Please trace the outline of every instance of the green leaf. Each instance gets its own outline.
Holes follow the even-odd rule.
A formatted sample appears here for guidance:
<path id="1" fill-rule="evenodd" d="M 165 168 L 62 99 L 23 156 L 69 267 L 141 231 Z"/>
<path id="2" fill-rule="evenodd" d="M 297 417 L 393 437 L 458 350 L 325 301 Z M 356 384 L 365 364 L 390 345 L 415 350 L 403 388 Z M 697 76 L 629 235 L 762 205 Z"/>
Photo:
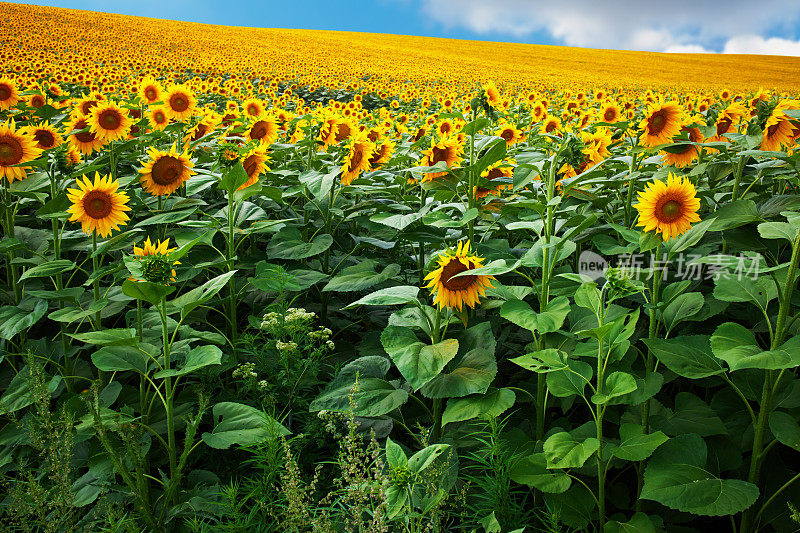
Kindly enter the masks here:
<path id="1" fill-rule="evenodd" d="M 709 336 L 697 335 L 690 336 L 679 336 L 672 339 L 643 339 L 643 341 L 657 358 L 663 364 L 670 370 L 683 377 L 697 379 L 720 374 L 726 371 L 712 353 Z"/>
<path id="2" fill-rule="evenodd" d="M 408 461 L 408 466 L 410 471 L 415 474 L 419 474 L 429 467 L 439 456 L 450 449 L 450 444 L 434 444 L 423 449 L 415 453 Z"/>
<path id="3" fill-rule="evenodd" d="M 591 401 L 596 404 L 604 404 L 613 398 L 627 394 L 636 390 L 637 386 L 635 378 L 631 375 L 625 372 L 617 371 L 608 375 L 605 380 L 605 386 L 600 393 L 595 394 L 591 397 Z"/>
<path id="4" fill-rule="evenodd" d="M 100 346 L 127 345 L 133 345 L 137 343 L 136 334 L 136 329 L 132 328 L 120 328 L 118 329 L 105 329 L 101 331 L 93 331 L 75 334 L 70 334 L 71 337 L 80 342 Z"/>
<path id="5" fill-rule="evenodd" d="M 26 330 L 38 322 L 44 315 L 49 307 L 47 301 L 36 299 L 37 300 L 26 299 L 18 306 L 5 306 L 0 309 L 0 338 L 11 341 L 19 333 Z"/>
<path id="6" fill-rule="evenodd" d="M 766 351 L 759 346 L 752 331 L 737 323 L 727 322 L 717 327 L 714 334 L 711 338 L 710 343 L 715 356 L 725 361 L 732 371 L 750 368 L 772 370 L 788 368 L 798 365 L 798 361 L 794 361 L 790 353 L 781 349 Z"/>
<path id="7" fill-rule="evenodd" d="M 611 454 L 621 459 L 629 461 L 642 461 L 650 457 L 657 448 L 669 439 L 663 432 L 657 431 L 647 434 L 644 433 L 644 428 L 638 424 L 624 423 L 620 426 L 620 445 L 612 445 L 611 450 Z"/>
<path id="8" fill-rule="evenodd" d="M 679 392 L 675 398 L 675 407 L 674 412 L 662 407 L 660 412 L 651 413 L 651 428 L 659 429 L 671 436 L 676 436 L 688 433 L 695 433 L 701 436 L 722 435 L 727 434 L 728 430 L 714 410 L 700 398 L 693 394 L 686 392 Z"/>
<path id="9" fill-rule="evenodd" d="M 555 332 L 562 326 L 564 321 L 570 310 L 569 302 L 566 297 L 561 296 L 554 299 L 548 303 L 547 307 L 543 312 L 537 313 L 533 311 L 529 304 L 521 300 L 509 300 L 501 308 L 500 315 L 511 322 L 532 332 L 545 333 Z"/>
<path id="10" fill-rule="evenodd" d="M 800 452 L 800 426 L 794 416 L 782 411 L 774 411 L 770 413 L 769 422 L 769 426 L 770 430 L 779 442 Z"/>
<path id="11" fill-rule="evenodd" d="M 760 220 L 761 218 L 754 200 L 747 200 L 738 200 L 726 204 L 713 213 L 713 222 L 708 229 L 711 231 L 721 231 L 737 227 Z"/>
<path id="12" fill-rule="evenodd" d="M 162 378 L 170 376 L 182 376 L 209 365 L 217 365 L 221 364 L 222 356 L 222 351 L 217 346 L 205 345 L 192 349 L 188 354 L 186 359 L 180 369 L 166 369 L 158 372 L 153 376 L 156 378 Z"/>
<path id="13" fill-rule="evenodd" d="M 442 425 L 477 418 L 487 419 L 492 417 L 496 417 L 512 407 L 516 398 L 514 391 L 506 388 L 489 390 L 484 394 L 478 394 L 456 399 L 450 399 L 442 416 Z"/>
<path id="14" fill-rule="evenodd" d="M 671 258 L 675 254 L 683 251 L 695 245 L 704 235 L 707 232 L 714 222 L 714 218 L 709 218 L 697 223 L 684 233 L 676 238 L 672 239 L 667 245 L 668 255 Z"/>
<path id="15" fill-rule="evenodd" d="M 571 479 L 566 473 L 562 472 L 549 470 L 547 467 L 547 460 L 544 453 L 537 453 L 525 457 L 515 462 L 512 467 L 510 472 L 510 476 L 513 481 L 533 487 L 543 492 L 550 493 L 561 493 L 566 491 L 571 486 Z"/>
<path id="16" fill-rule="evenodd" d="M 171 314 L 179 311 L 183 317 L 189 314 L 192 310 L 208 301 L 227 285 L 230 279 L 234 276 L 237 271 L 233 270 L 216 277 L 172 300 L 167 303 L 167 313 Z"/>
<path id="17" fill-rule="evenodd" d="M 345 268 L 340 273 L 333 277 L 323 289 L 323 291 L 344 292 L 353 292 L 363 290 L 393 278 L 401 271 L 401 267 L 397 264 L 393 263 L 387 266 L 380 272 L 375 273 L 374 268 L 377 262 L 370 260 L 366 260 L 356 265 Z"/>
<path id="18" fill-rule="evenodd" d="M 430 345 L 420 342 L 414 332 L 408 328 L 390 325 L 385 328 L 381 336 L 382 345 L 393 361 L 403 376 L 409 383 L 414 391 L 418 390 L 441 372 L 445 365 L 455 357 L 458 351 L 458 341 L 454 339 L 447 339 L 434 345 Z"/>
<path id="19" fill-rule="evenodd" d="M 601 294 L 595 283 L 583 283 L 577 290 L 574 297 L 575 303 L 579 306 L 590 310 L 596 314 L 598 313 L 601 305 Z"/>
<path id="20" fill-rule="evenodd" d="M 667 305 L 662 312 L 662 319 L 668 333 L 679 323 L 698 313 L 703 306 L 705 301 L 701 292 L 690 292 L 688 293 L 680 294 Z"/>
<path id="21" fill-rule="evenodd" d="M 555 433 L 546 439 L 543 446 L 544 454 L 546 458 L 547 468 L 579 468 L 599 449 L 600 443 L 596 438 L 591 437 L 580 441 L 576 439 L 569 433 L 563 431 Z"/>
<path id="22" fill-rule="evenodd" d="M 388 465 L 392 469 L 407 466 L 408 462 L 407 456 L 400 446 L 394 442 L 391 438 L 387 437 L 385 451 Z"/>
<path id="23" fill-rule="evenodd" d="M 354 402 L 353 413 L 357 416 L 372 417 L 384 415 L 394 410 L 406 402 L 409 394 L 403 389 L 399 389 L 385 380 L 372 377 L 358 377 L 358 386 L 355 387 L 355 375 L 348 373 L 345 378 L 338 377 L 310 404 L 310 410 L 314 412 L 325 410 L 347 413 L 351 410 L 350 399 L 351 395 Z"/>
<path id="24" fill-rule="evenodd" d="M 559 370 L 548 373 L 546 381 L 549 393 L 557 397 L 567 397 L 575 395 L 582 396 L 586 385 L 591 379 L 593 375 L 593 369 L 591 365 L 585 362 L 572 359 L 567 361 L 568 369 Z"/>
<path id="25" fill-rule="evenodd" d="M 218 187 L 229 195 L 232 195 L 236 190 L 247 182 L 249 178 L 245 170 L 241 161 L 237 161 L 223 176 L 218 183 Z"/>
<path id="26" fill-rule="evenodd" d="M 298 229 L 288 226 L 283 228 L 276 234 L 272 238 L 267 246 L 267 257 L 271 259 L 299 260 L 308 258 L 325 252 L 333 243 L 333 237 L 328 234 L 320 234 L 313 238 L 311 242 L 304 241 L 302 235 Z"/>
<path id="27" fill-rule="evenodd" d="M 69 270 L 73 270 L 76 266 L 75 262 L 65 259 L 59 260 L 51 260 L 41 264 L 29 268 L 19 277 L 19 281 L 23 281 L 30 278 L 49 277 Z"/>
<path id="28" fill-rule="evenodd" d="M 159 304 L 163 298 L 177 290 L 174 286 L 170 286 L 146 281 L 135 281 L 127 278 L 122 285 L 122 292 L 126 295 L 138 300 L 142 300 L 155 305 Z"/>
<path id="29" fill-rule="evenodd" d="M 747 276 L 722 275 L 716 281 L 716 285 L 713 292 L 713 296 L 719 300 L 730 302 L 751 302 L 758 306 L 765 311 L 769 302 L 778 296 L 774 289 L 774 282 L 763 278 L 754 280 Z"/>
<path id="30" fill-rule="evenodd" d="M 26 365 L 17 373 L 13 377 L 0 398 L 0 416 L 13 413 L 34 403 L 34 398 L 30 383 L 30 368 Z M 51 378 L 48 384 L 48 390 L 51 394 L 56 391 L 61 381 L 61 376 L 56 375 Z"/>
<path id="31" fill-rule="evenodd" d="M 117 371 L 127 371 L 132 370 L 146 375 L 151 359 L 147 352 L 140 347 L 121 345 L 119 346 L 108 346 L 101 348 L 93 353 L 91 357 L 93 363 L 99 370 L 112 372 Z"/>
<path id="32" fill-rule="evenodd" d="M 491 165 L 501 160 L 505 157 L 507 149 L 507 142 L 503 139 L 498 139 L 477 161 L 475 164 L 475 175 L 479 176 Z"/>
<path id="33" fill-rule="evenodd" d="M 563 351 L 553 348 L 546 349 L 533 352 L 509 360 L 514 363 L 528 370 L 539 373 L 544 373 L 551 372 L 568 368 L 568 355 Z"/>
<path id="34" fill-rule="evenodd" d="M 374 292 L 346 306 L 342 309 L 349 309 L 361 305 L 370 305 L 374 306 L 391 305 L 402 305 L 416 301 L 419 291 L 418 287 L 408 285 L 385 288 Z"/>
<path id="35" fill-rule="evenodd" d="M 621 522 L 614 520 L 607 522 L 604 527 L 603 533 L 656 533 L 656 530 L 650 518 L 645 514 L 641 512 L 636 512 L 628 522 Z"/>
<path id="36" fill-rule="evenodd" d="M 496 360 L 494 355 L 496 344 L 489 322 L 484 322 L 474 326 L 463 332 L 458 336 L 460 350 L 467 352 L 459 359 L 455 359 L 452 370 L 442 372 L 420 389 L 427 398 L 442 398 L 461 397 L 477 393 L 485 393 L 488 389 L 497 372 Z"/>
<path id="37" fill-rule="evenodd" d="M 769 239 L 784 239 L 790 242 L 794 241 L 797 235 L 797 229 L 791 224 L 783 222 L 764 222 L 757 226 L 758 231 L 762 238 Z"/>
<path id="38" fill-rule="evenodd" d="M 202 438 L 207 445 L 216 449 L 225 449 L 234 444 L 245 445 L 255 444 L 275 439 L 290 434 L 290 431 L 278 422 L 260 410 L 247 405 L 231 402 L 220 402 L 213 407 L 213 415 L 215 426 L 212 432 L 203 433 Z"/>

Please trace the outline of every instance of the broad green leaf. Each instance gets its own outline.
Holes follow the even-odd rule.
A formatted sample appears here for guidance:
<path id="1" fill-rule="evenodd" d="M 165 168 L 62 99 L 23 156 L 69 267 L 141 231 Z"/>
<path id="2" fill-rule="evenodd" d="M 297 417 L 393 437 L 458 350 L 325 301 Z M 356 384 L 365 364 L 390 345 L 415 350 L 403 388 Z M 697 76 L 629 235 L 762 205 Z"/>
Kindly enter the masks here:
<path id="1" fill-rule="evenodd" d="M 32 267 L 25 270 L 19 278 L 19 281 L 23 281 L 30 278 L 47 277 L 70 270 L 73 270 L 76 266 L 74 262 L 66 259 L 59 260 L 52 260 Z"/>
<path id="2" fill-rule="evenodd" d="M 722 207 L 715 211 L 713 221 L 709 228 L 710 231 L 721 231 L 741 226 L 761 219 L 754 200 L 738 200 L 736 201 L 727 203 Z"/>
<path id="3" fill-rule="evenodd" d="M 644 428 L 638 424 L 624 423 L 620 426 L 620 445 L 612 445 L 611 450 L 611 454 L 621 459 L 629 461 L 642 461 L 650 456 L 658 447 L 669 439 L 663 432 L 657 431 L 647 434 L 644 433 Z"/>
<path id="4" fill-rule="evenodd" d="M 426 469 L 441 455 L 450 449 L 450 444 L 434 444 L 423 449 L 417 452 L 408 459 L 408 466 L 410 471 L 415 474 L 418 474 Z"/>
<path id="5" fill-rule="evenodd" d="M 784 239 L 790 242 L 793 242 L 797 234 L 797 229 L 791 224 L 783 222 L 765 222 L 758 225 L 757 229 L 762 238 L 769 239 Z"/>
<path id="6" fill-rule="evenodd" d="M 306 242 L 297 228 L 287 226 L 274 235 L 267 246 L 267 257 L 271 259 L 299 260 L 308 258 L 322 253 L 329 249 L 333 242 L 333 237 L 328 234 L 320 234 L 313 238 L 312 242 Z"/>
<path id="7" fill-rule="evenodd" d="M 102 298 L 91 303 L 87 309 L 85 309 L 78 307 L 65 307 L 51 312 L 48 316 L 49 319 L 57 322 L 72 323 L 93 315 L 99 312 L 106 307 L 109 303 L 108 299 Z"/>
<path id="8" fill-rule="evenodd" d="M 637 386 L 635 378 L 631 375 L 625 372 L 617 371 L 608 375 L 605 380 L 605 387 L 598 393 L 591 396 L 591 401 L 596 404 L 604 404 L 613 398 L 627 394 L 636 390 Z"/>
<path id="9" fill-rule="evenodd" d="M 664 408 L 659 412 L 651 412 L 651 428 L 658 429 L 671 436 L 693 433 L 701 436 L 722 435 L 727 434 L 728 430 L 714 410 L 700 398 L 690 392 L 679 392 L 675 398 L 675 411 Z"/>
<path id="10" fill-rule="evenodd" d="M 676 238 L 672 239 L 667 246 L 668 257 L 671 257 L 675 254 L 683 251 L 695 245 L 704 235 L 714 223 L 714 218 L 709 218 L 695 224 L 687 231 Z"/>
<path id="11" fill-rule="evenodd" d="M 226 171 L 218 183 L 218 187 L 229 195 L 234 193 L 237 189 L 243 185 L 248 181 L 249 177 L 242 164 L 241 161 L 237 161 L 232 167 Z"/>
<path id="12" fill-rule="evenodd" d="M 12 340 L 19 333 L 26 330 L 38 322 L 44 315 L 49 307 L 47 301 L 36 299 L 37 300 L 26 299 L 18 306 L 5 306 L 0 309 L 0 338 L 7 340 Z"/>
<path id="13" fill-rule="evenodd" d="M 353 292 L 363 290 L 393 278 L 400 272 L 401 268 L 398 264 L 393 263 L 387 266 L 380 272 L 375 272 L 374 268 L 376 264 L 373 260 L 366 260 L 357 265 L 345 268 L 340 273 L 333 277 L 323 289 L 323 291 L 344 292 Z"/>
<path id="14" fill-rule="evenodd" d="M 138 300 L 142 300 L 155 305 L 160 303 L 162 299 L 176 290 L 175 286 L 171 286 L 145 281 L 135 281 L 127 278 L 122 285 L 122 292 L 126 295 Z"/>
<path id="15" fill-rule="evenodd" d="M 563 370 L 559 370 L 548 373 L 546 381 L 549 393 L 557 397 L 567 397 L 575 395 L 582 396 L 586 385 L 591 379 L 593 375 L 593 369 L 591 365 L 585 362 L 571 359 L 567 361 L 567 368 Z"/>
<path id="16" fill-rule="evenodd" d="M 93 331 L 82 333 L 70 334 L 71 337 L 80 342 L 100 346 L 127 345 L 133 345 L 137 342 L 136 335 L 136 329 L 132 328 L 121 328 L 119 329 L 106 329 L 99 331 Z"/>
<path id="17" fill-rule="evenodd" d="M 389 305 L 402 305 L 416 301 L 419 291 L 418 287 L 405 285 L 401 286 L 391 287 L 378 290 L 346 306 L 342 309 L 349 309 L 361 305 L 370 305 L 374 306 Z"/>
<path id="18" fill-rule="evenodd" d="M 546 458 L 547 468 L 579 468 L 599 449 L 600 443 L 596 438 L 589 438 L 582 440 L 577 440 L 569 433 L 563 431 L 555 433 L 546 439 L 543 446 L 544 454 Z"/>
<path id="19" fill-rule="evenodd" d="M 712 353 L 709 337 L 700 335 L 693 335 L 689 336 L 679 336 L 672 339 L 644 339 L 643 341 L 657 358 L 663 364 L 670 370 L 681 376 L 692 379 L 697 379 L 724 373 L 724 369 Z"/>
<path id="20" fill-rule="evenodd" d="M 166 369 L 158 372 L 153 376 L 156 378 L 164 378 L 170 376 L 182 376 L 209 365 L 217 365 L 221 364 L 222 352 L 219 347 L 206 345 L 194 348 L 189 352 L 186 359 L 179 369 Z"/>
<path id="21" fill-rule="evenodd" d="M 387 437 L 385 451 L 388 465 L 392 469 L 407 466 L 408 462 L 407 456 L 400 446 L 394 442 L 391 438 Z"/>
<path id="22" fill-rule="evenodd" d="M 722 275 L 716 280 L 716 284 L 713 292 L 714 297 L 720 300 L 730 302 L 750 302 L 755 304 L 765 311 L 769 302 L 778 296 L 773 281 L 766 278 L 761 278 L 754 280 L 746 275 L 731 275 Z"/>
<path id="23" fill-rule="evenodd" d="M 568 355 L 563 351 L 553 348 L 549 348 L 541 350 L 510 359 L 510 361 L 528 370 L 539 373 L 545 373 L 568 368 Z"/>
<path id="24" fill-rule="evenodd" d="M 690 292 L 679 295 L 666 306 L 662 312 L 662 319 L 668 333 L 679 323 L 692 316 L 698 313 L 704 304 L 705 300 L 702 294 L 698 292 Z"/>
<path id="25" fill-rule="evenodd" d="M 167 303 L 167 313 L 171 314 L 179 311 L 184 318 L 187 315 L 194 309 L 210 300 L 221 290 L 225 287 L 237 271 L 233 270 L 213 278 L 202 285 L 185 293 L 180 296 L 173 299 Z"/>
<path id="26" fill-rule="evenodd" d="M 30 368 L 26 365 L 17 373 L 13 377 L 0 398 L 0 416 L 13 413 L 34 403 L 34 398 L 30 383 Z M 51 394 L 56 391 L 61 381 L 62 377 L 57 375 L 52 377 L 48 383 L 48 390 Z"/>
<path id="27" fill-rule="evenodd" d="M 202 438 L 205 443 L 212 448 L 221 449 L 229 448 L 232 444 L 247 445 L 256 444 L 288 435 L 291 432 L 278 422 L 260 410 L 247 405 L 231 402 L 220 402 L 215 405 L 213 409 L 214 428 L 212 432 L 203 433 Z"/>
<path id="28" fill-rule="evenodd" d="M 774 411 L 770 413 L 769 422 L 770 430 L 779 442 L 800 452 L 800 426 L 796 418 L 786 412 L 780 411 Z"/>
<path id="29" fill-rule="evenodd" d="M 418 390 L 441 372 L 447 363 L 455 357 L 458 351 L 458 341 L 454 339 L 447 339 L 434 345 L 429 345 L 419 341 L 415 333 L 409 328 L 389 325 L 382 333 L 381 340 L 383 346 L 403 376 L 409 383 L 414 391 Z"/>
<path id="30" fill-rule="evenodd" d="M 656 530 L 650 518 L 645 514 L 641 512 L 636 512 L 628 522 L 621 522 L 614 520 L 607 522 L 604 527 L 603 533 L 656 533 Z"/>
<path id="31" fill-rule="evenodd" d="M 313 412 L 328 410 L 347 414 L 351 410 L 350 398 L 354 401 L 353 413 L 357 416 L 372 417 L 384 415 L 404 404 L 408 399 L 408 394 L 404 389 L 399 389 L 387 381 L 376 378 L 363 378 L 359 377 L 356 387 L 354 382 L 340 382 L 334 387 L 327 387 L 311 404 L 309 409 Z"/>
<path id="32" fill-rule="evenodd" d="M 799 361 L 794 361 L 790 353 L 781 349 L 766 351 L 759 346 L 754 335 L 750 330 L 739 324 L 730 322 L 718 326 L 710 340 L 711 346 L 715 356 L 727 363 L 732 371 L 750 368 L 771 370 L 789 368 L 797 365 Z"/>
<path id="33" fill-rule="evenodd" d="M 146 375 L 151 359 L 144 347 L 152 348 L 150 345 L 140 344 L 139 347 L 135 346 L 122 345 L 116 346 L 105 346 L 94 352 L 91 357 L 92 361 L 96 368 L 103 371 L 124 371 L 133 370 Z"/>
<path id="34" fill-rule="evenodd" d="M 544 333 L 556 332 L 562 325 L 570 310 L 569 302 L 566 297 L 561 296 L 552 300 L 544 311 L 538 313 L 533 311 L 529 304 L 521 300 L 509 300 L 501 308 L 500 315 L 514 324 L 533 332 Z"/>
<path id="35" fill-rule="evenodd" d="M 516 398 L 514 391 L 506 388 L 500 389 L 491 389 L 484 394 L 478 394 L 456 399 L 450 399 L 442 416 L 442 426 L 454 422 L 469 420 L 475 418 L 489 418 L 498 416 L 513 406 Z"/>
<path id="36" fill-rule="evenodd" d="M 564 472 L 555 471 L 547 469 L 547 460 L 544 453 L 537 453 L 525 457 L 515 462 L 512 467 L 510 472 L 510 476 L 513 481 L 533 487 L 543 492 L 550 493 L 561 493 L 569 489 L 571 482 L 571 478 Z"/>

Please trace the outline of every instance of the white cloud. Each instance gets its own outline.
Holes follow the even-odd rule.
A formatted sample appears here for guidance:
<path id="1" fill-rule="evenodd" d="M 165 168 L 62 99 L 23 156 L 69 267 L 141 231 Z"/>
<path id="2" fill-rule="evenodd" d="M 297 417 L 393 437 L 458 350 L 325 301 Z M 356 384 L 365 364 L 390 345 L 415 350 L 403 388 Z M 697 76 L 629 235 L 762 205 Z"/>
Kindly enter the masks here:
<path id="1" fill-rule="evenodd" d="M 766 39 L 757 35 L 741 35 L 732 38 L 727 41 L 723 49 L 723 53 L 730 54 L 762 54 L 775 55 L 800 56 L 800 40 L 796 41 L 774 37 Z"/>
<path id="2" fill-rule="evenodd" d="M 786 39 L 756 37 L 780 28 L 789 29 L 800 19 L 800 3 L 796 0 L 761 0 L 756 9 L 750 0 L 729 0 L 723 5 L 717 0 L 673 0 L 668 3 L 639 0 L 491 0 L 421 0 L 423 14 L 446 27 L 461 27 L 483 34 L 507 34 L 516 39 L 543 34 L 567 45 L 587 47 L 699 53 L 712 52 L 727 42 L 724 48 L 775 49 L 772 53 L 795 55 L 797 43 Z"/>

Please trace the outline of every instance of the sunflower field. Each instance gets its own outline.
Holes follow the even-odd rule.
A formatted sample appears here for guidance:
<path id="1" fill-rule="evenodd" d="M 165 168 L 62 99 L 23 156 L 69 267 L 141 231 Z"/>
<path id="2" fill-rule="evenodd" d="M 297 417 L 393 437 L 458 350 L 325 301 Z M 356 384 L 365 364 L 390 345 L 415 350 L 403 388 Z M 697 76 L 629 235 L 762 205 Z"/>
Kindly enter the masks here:
<path id="1" fill-rule="evenodd" d="M 240 532 L 768 532 L 800 529 L 800 121 L 800 59 L 643 54 L 330 32 L 230 28 L 0 3 L 0 220 L 0 523 L 3 531 Z"/>

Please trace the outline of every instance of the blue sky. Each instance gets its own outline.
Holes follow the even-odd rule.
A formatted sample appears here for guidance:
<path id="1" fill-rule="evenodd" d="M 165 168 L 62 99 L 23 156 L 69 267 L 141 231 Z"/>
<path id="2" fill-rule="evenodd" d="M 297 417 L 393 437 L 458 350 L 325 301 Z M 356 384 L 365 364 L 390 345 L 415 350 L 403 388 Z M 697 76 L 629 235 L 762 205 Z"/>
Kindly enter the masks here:
<path id="1" fill-rule="evenodd" d="M 320 29 L 400 34 L 604 48 L 646 50 L 664 52 L 755 53 L 800 56 L 800 0 L 725 0 L 672 0 L 668 2 L 645 0 L 373 0 L 369 1 L 309 0 L 298 1 L 196 0 L 161 1 L 145 0 L 55 0 L 28 0 L 28 3 L 172 19 L 241 26 Z"/>

